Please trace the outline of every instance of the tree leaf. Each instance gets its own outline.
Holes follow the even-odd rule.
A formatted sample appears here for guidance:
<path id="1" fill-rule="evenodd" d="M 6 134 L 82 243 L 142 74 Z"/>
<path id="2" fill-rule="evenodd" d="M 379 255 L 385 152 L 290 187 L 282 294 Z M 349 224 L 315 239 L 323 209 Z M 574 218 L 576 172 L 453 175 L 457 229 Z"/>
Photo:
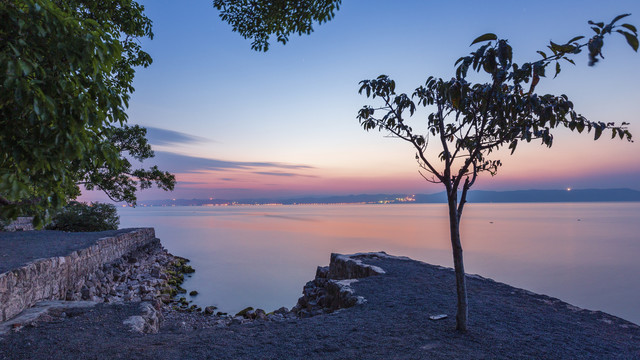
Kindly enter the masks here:
<path id="1" fill-rule="evenodd" d="M 612 25 L 619 20 L 623 18 L 632 15 L 628 13 L 626 14 L 622 14 L 615 17 L 610 24 L 612 24 Z"/>
<path id="2" fill-rule="evenodd" d="M 560 72 L 561 71 L 561 67 L 559 62 L 556 62 L 555 71 L 554 79 L 556 76 L 557 78 L 557 76 Z"/>
<path id="3" fill-rule="evenodd" d="M 634 34 L 638 32 L 637 31 L 636 27 L 630 24 L 622 24 L 621 26 L 633 32 Z"/>
<path id="4" fill-rule="evenodd" d="M 477 43 L 486 41 L 497 40 L 497 35 L 496 35 L 492 33 L 487 33 L 485 34 L 480 36 L 475 39 L 470 45 L 471 46 Z"/>
<path id="5" fill-rule="evenodd" d="M 596 27 L 603 28 L 605 23 L 601 22 L 596 23 L 590 20 L 589 19 L 588 24 L 598 26 Z"/>
<path id="6" fill-rule="evenodd" d="M 594 140 L 598 140 L 602 134 L 602 128 L 598 126 L 599 127 L 595 127 L 595 129 Z"/>
<path id="7" fill-rule="evenodd" d="M 618 30 L 616 31 L 624 35 L 628 44 L 637 52 L 638 51 L 639 43 L 637 35 L 632 34 L 624 31 Z"/>
<path id="8" fill-rule="evenodd" d="M 568 41 L 568 43 L 571 43 L 579 40 L 585 37 L 583 36 L 577 36 Z"/>

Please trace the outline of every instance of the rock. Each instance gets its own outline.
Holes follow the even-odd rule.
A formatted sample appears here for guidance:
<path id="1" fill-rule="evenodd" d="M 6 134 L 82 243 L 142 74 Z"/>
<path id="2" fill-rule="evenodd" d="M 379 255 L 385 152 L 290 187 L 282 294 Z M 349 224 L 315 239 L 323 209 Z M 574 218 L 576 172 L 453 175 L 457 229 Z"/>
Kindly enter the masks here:
<path id="1" fill-rule="evenodd" d="M 188 293 L 190 294 L 188 295 L 192 296 L 196 296 L 198 295 L 198 291 L 194 290 Z"/>
<path id="2" fill-rule="evenodd" d="M 205 306 L 204 313 L 206 315 L 213 315 L 216 308 L 215 306 L 207 306 L 206 308 Z"/>
<path id="3" fill-rule="evenodd" d="M 137 315 L 135 316 L 131 316 L 123 321 L 124 326 L 125 325 L 129 325 L 131 331 L 142 333 L 144 332 L 145 325 L 145 321 L 142 316 Z"/>
<path id="4" fill-rule="evenodd" d="M 316 272 L 316 279 L 323 278 L 321 279 L 325 279 L 328 278 L 329 272 L 329 267 L 327 266 L 321 267 L 323 266 L 318 266 Z"/>
<path id="5" fill-rule="evenodd" d="M 283 315 L 289 312 L 289 311 L 286 307 L 282 307 L 272 312 L 275 314 L 279 314 Z"/>
<path id="6" fill-rule="evenodd" d="M 299 298 L 297 303 L 291 311 L 292 316 L 308 317 L 331 312 L 338 309 L 350 307 L 367 302 L 363 297 L 356 296 L 350 285 L 359 278 L 382 274 L 386 273 L 381 268 L 363 263 L 361 259 L 366 258 L 375 258 L 386 255 L 382 253 L 370 253 L 349 255 L 332 254 L 329 267 L 317 267 L 315 280 L 306 283 L 303 289 L 303 296 Z M 290 316 L 285 311 L 284 316 Z"/>
<path id="7" fill-rule="evenodd" d="M 235 315 L 236 317 L 240 316 L 241 317 L 245 317 L 245 314 L 250 311 L 252 311 L 255 309 L 252 307 L 247 307 L 239 312 Z"/>
<path id="8" fill-rule="evenodd" d="M 160 297 L 161 302 L 165 304 L 170 304 L 168 303 L 172 302 L 172 298 L 170 294 L 162 294 Z"/>
<path id="9" fill-rule="evenodd" d="M 267 319 L 266 312 L 262 309 L 256 309 L 254 315 L 255 313 L 254 319 L 265 320 Z"/>
<path id="10" fill-rule="evenodd" d="M 82 300 L 89 300 L 91 297 L 91 292 L 89 288 L 85 286 L 81 289 L 81 296 Z"/>
<path id="11" fill-rule="evenodd" d="M 159 329 L 162 320 L 162 316 L 150 303 L 144 302 L 140 304 L 140 309 L 142 314 L 129 317 L 123 321 L 123 324 L 130 326 L 130 330 L 141 333 L 157 333 Z"/>

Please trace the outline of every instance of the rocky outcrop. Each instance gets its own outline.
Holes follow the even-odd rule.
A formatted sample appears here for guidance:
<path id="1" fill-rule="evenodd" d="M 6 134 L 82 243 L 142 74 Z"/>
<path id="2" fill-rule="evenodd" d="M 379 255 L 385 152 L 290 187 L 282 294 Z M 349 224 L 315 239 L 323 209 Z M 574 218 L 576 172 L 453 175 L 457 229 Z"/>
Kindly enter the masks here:
<path id="1" fill-rule="evenodd" d="M 350 255 L 344 255 L 335 253 L 331 254 L 329 267 L 317 267 L 315 279 L 307 283 L 303 290 L 303 296 L 298 299 L 298 303 L 292 310 L 298 317 L 308 317 L 331 312 L 342 308 L 346 308 L 365 303 L 366 299 L 361 296 L 357 296 L 351 285 L 360 278 L 384 274 L 384 269 L 363 263 L 362 259 L 370 258 L 391 257 L 383 252 L 376 253 L 361 253 Z"/>
<path id="2" fill-rule="evenodd" d="M 142 333 L 156 333 L 159 331 L 163 318 L 162 314 L 158 308 L 147 302 L 141 302 L 140 307 L 141 315 L 131 316 L 123 321 L 123 324 L 129 325 L 131 331 Z"/>
<path id="3" fill-rule="evenodd" d="M 108 279 L 134 281 L 143 279 L 132 279 L 129 272 L 120 270 L 125 261 L 122 257 L 141 249 L 145 251 L 154 248 L 161 248 L 153 228 L 142 228 L 112 237 L 102 238 L 90 247 L 76 251 L 66 256 L 38 260 L 19 268 L 0 274 L 0 321 L 6 321 L 39 301 L 64 299 L 104 301 L 109 295 L 117 297 L 118 291 Z M 133 268 L 141 268 L 137 258 L 129 257 L 125 260 Z M 136 292 L 143 298 L 147 289 L 151 292 L 151 288 L 137 287 L 142 290 Z M 127 296 L 125 291 L 136 286 L 130 283 L 126 289 L 120 288 L 123 294 L 123 300 Z"/>

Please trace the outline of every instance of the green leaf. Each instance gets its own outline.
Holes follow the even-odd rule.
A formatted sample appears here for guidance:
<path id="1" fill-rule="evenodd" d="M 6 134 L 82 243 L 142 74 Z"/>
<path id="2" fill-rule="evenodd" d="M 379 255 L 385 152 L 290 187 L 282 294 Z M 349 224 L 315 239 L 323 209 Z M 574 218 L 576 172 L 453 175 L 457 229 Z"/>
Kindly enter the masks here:
<path id="1" fill-rule="evenodd" d="M 600 22 L 596 23 L 590 20 L 589 19 L 588 24 L 598 26 L 596 27 L 603 28 L 604 26 L 604 22 Z"/>
<path id="2" fill-rule="evenodd" d="M 471 46 L 477 43 L 486 41 L 497 40 L 497 35 L 496 35 L 492 33 L 487 33 L 485 34 L 480 36 L 475 39 L 470 45 Z"/>
<path id="3" fill-rule="evenodd" d="M 619 20 L 623 18 L 632 15 L 628 13 L 626 14 L 622 14 L 617 16 L 612 20 L 611 24 L 613 24 Z"/>
<path id="4" fill-rule="evenodd" d="M 618 30 L 616 31 L 624 35 L 628 44 L 633 48 L 633 50 L 637 52 L 639 45 L 638 36 L 624 31 Z"/>
<path id="5" fill-rule="evenodd" d="M 32 69 L 28 64 L 20 59 L 18 59 L 18 64 L 21 71 L 24 76 L 28 75 L 30 73 Z"/>
<path id="6" fill-rule="evenodd" d="M 602 128 L 600 127 L 596 127 L 595 130 L 594 140 L 598 140 L 602 134 Z"/>
<path id="7" fill-rule="evenodd" d="M 637 31 L 636 27 L 630 24 L 622 24 L 621 26 L 633 32 L 633 33 L 637 33 Z"/>
<path id="8" fill-rule="evenodd" d="M 39 102 L 38 102 L 37 98 L 34 98 L 33 105 L 33 109 L 35 114 L 39 116 L 41 116 L 41 110 L 39 106 Z"/>
<path id="9" fill-rule="evenodd" d="M 557 76 L 560 72 L 561 71 L 561 67 L 559 62 L 556 62 L 555 71 L 554 79 L 556 76 L 557 78 Z"/>
<path id="10" fill-rule="evenodd" d="M 546 52 L 545 54 L 543 51 L 537 51 L 537 53 L 541 55 L 543 58 L 547 58 Z"/>
<path id="11" fill-rule="evenodd" d="M 585 37 L 583 36 L 577 36 L 568 41 L 568 43 L 571 43 L 579 40 Z"/>

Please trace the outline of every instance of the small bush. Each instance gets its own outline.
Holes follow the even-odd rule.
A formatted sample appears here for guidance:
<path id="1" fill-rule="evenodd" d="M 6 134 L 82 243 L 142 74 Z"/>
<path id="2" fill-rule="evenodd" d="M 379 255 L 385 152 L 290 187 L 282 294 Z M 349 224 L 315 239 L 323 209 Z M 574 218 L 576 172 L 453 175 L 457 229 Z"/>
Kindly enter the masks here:
<path id="1" fill-rule="evenodd" d="M 119 218 L 116 207 L 112 204 L 97 203 L 90 203 L 70 202 L 60 211 L 52 217 L 52 222 L 45 227 L 50 230 L 56 230 L 72 232 L 87 232 L 113 230 L 117 230 L 119 225 Z"/>

